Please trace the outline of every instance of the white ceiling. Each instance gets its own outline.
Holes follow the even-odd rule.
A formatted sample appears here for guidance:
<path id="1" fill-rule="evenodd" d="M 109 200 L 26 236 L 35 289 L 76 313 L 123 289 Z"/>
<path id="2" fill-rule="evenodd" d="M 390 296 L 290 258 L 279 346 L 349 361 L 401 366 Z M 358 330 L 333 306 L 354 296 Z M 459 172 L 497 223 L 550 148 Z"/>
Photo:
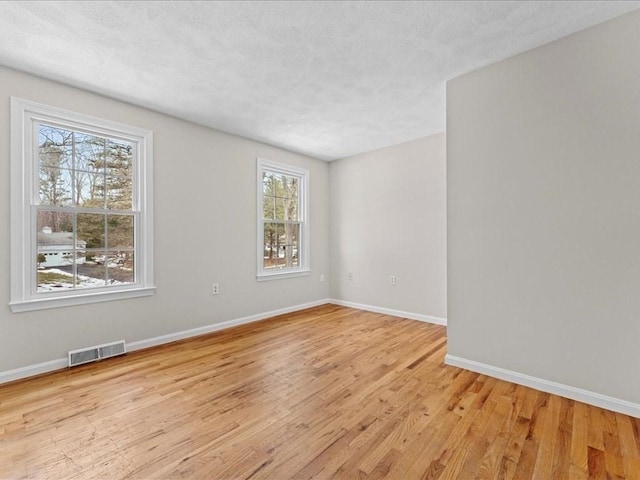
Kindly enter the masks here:
<path id="1" fill-rule="evenodd" d="M 640 1 L 597 1 L 331 2 L 187 2 L 181 1 L 147 2 L 98 1 L 86 2 L 10 2 L 0 2 L 0 64 L 22 70 L 229 132 L 327 160 L 341 158 L 421 137 L 445 130 L 445 80 L 639 8 Z"/>

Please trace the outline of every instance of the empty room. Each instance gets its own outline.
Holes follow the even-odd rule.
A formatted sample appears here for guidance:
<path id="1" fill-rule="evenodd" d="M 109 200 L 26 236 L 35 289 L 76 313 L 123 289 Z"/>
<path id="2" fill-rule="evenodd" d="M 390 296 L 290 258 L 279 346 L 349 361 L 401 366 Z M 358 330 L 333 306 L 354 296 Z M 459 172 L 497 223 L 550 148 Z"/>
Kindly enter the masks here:
<path id="1" fill-rule="evenodd" d="M 640 1 L 52 1 L 0 1 L 0 479 L 479 479 L 640 479 Z"/>

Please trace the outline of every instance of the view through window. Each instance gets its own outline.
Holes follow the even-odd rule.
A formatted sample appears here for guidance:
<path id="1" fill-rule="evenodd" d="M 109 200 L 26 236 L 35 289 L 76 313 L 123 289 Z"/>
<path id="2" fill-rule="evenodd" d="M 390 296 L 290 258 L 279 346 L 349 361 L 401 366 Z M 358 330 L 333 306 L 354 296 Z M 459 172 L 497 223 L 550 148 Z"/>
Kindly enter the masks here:
<path id="1" fill-rule="evenodd" d="M 36 280 L 38 293 L 65 289 L 88 288 L 131 283 L 135 281 L 134 253 L 136 215 L 132 204 L 133 182 L 133 147 L 131 143 L 40 123 L 38 127 L 38 153 L 39 203 L 37 207 L 37 271 Z"/>
<path id="2" fill-rule="evenodd" d="M 262 160 L 259 160 L 259 206 L 261 217 L 259 224 L 259 255 L 260 261 L 258 275 L 280 274 L 307 271 L 308 259 L 306 244 L 307 238 L 306 197 L 307 171 Z"/>

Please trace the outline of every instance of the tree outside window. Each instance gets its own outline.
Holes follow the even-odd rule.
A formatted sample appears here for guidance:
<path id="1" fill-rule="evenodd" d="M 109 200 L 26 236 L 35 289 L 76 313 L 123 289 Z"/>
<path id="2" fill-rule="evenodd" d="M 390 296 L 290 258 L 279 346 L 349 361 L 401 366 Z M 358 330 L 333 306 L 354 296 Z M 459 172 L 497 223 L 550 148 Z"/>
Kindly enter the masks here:
<path id="1" fill-rule="evenodd" d="M 306 216 L 306 196 L 308 171 L 259 159 L 258 164 L 258 179 L 259 215 L 261 216 L 258 227 L 259 231 L 259 255 L 258 276 L 281 275 L 293 272 L 297 273 L 308 272 L 307 235 L 308 222 Z"/>

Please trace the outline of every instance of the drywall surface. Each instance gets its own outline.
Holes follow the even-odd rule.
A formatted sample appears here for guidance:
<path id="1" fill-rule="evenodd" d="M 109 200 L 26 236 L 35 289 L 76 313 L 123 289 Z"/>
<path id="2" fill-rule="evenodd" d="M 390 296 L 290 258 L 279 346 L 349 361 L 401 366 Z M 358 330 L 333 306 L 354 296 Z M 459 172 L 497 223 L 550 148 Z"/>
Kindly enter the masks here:
<path id="1" fill-rule="evenodd" d="M 448 228 L 448 330 L 450 355 L 629 401 L 640 403 L 640 187 L 640 13 L 635 12 L 448 82 L 447 178 Z"/>
<path id="2" fill-rule="evenodd" d="M 403 144 L 332 162 L 330 167 L 331 207 L 332 298 L 345 301 L 446 319 L 446 135 L 442 133 Z M 396 285 L 390 285 L 391 275 L 396 276 Z"/>
<path id="3" fill-rule="evenodd" d="M 329 282 L 319 282 L 320 272 L 329 275 L 328 242 L 328 166 L 325 162 L 219 132 L 171 117 L 5 68 L 0 67 L 0 278 L 0 372 L 61 358 L 70 350 L 120 339 L 133 342 L 328 298 Z M 14 314 L 9 309 L 10 255 L 10 161 L 10 96 L 16 96 L 58 107 L 152 130 L 154 134 L 154 169 L 155 271 L 156 295 L 149 297 Z M 310 173 L 310 237 L 312 275 L 308 276 L 262 282 L 256 282 L 256 160 L 257 156 L 309 169 Z M 213 282 L 219 282 L 221 294 L 213 296 L 211 292 Z"/>

